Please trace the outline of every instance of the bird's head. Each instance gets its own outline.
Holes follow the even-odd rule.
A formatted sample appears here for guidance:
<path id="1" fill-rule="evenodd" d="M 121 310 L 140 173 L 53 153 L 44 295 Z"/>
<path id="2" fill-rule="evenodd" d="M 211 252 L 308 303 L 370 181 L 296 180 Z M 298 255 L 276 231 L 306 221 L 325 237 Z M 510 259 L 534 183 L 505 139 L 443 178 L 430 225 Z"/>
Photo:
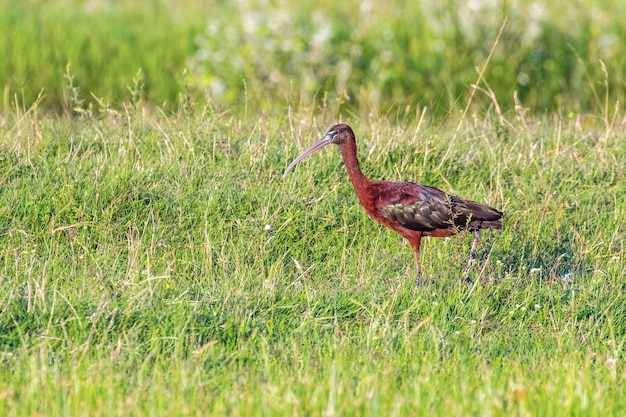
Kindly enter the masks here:
<path id="1" fill-rule="evenodd" d="M 284 172 L 283 179 L 287 174 L 298 162 L 307 157 L 316 151 L 330 144 L 338 144 L 340 147 L 350 140 L 354 140 L 354 134 L 350 126 L 343 124 L 336 124 L 330 128 L 326 134 L 321 139 L 316 142 L 294 159 Z"/>

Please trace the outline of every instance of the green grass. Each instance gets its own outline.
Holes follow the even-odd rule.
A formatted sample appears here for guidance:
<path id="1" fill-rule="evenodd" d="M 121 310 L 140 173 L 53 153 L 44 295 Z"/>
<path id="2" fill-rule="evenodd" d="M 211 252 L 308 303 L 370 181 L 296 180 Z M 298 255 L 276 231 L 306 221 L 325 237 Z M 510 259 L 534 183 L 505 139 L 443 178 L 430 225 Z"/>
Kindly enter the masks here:
<path id="1" fill-rule="evenodd" d="M 187 60 L 196 50 L 194 39 L 205 28 L 208 7 L 206 3 L 187 0 L 159 1 L 101 1 L 55 0 L 51 1 L 33 0 L 18 2 L 0 0 L 0 25 L 3 31 L 0 48 L 3 58 L 0 62 L 0 84 L 3 90 L 3 111 L 14 110 L 16 105 L 23 108 L 29 107 L 42 91 L 46 98 L 42 105 L 50 112 L 71 114 L 77 104 L 73 100 L 70 84 L 65 76 L 68 65 L 75 84 L 81 87 L 83 93 L 79 98 L 85 106 L 100 107 L 98 101 L 120 109 L 129 96 L 128 86 L 133 86 L 133 79 L 140 69 L 143 75 L 142 99 L 169 109 L 170 104 L 176 107 L 184 89 Z"/>
<path id="2" fill-rule="evenodd" d="M 0 413 L 7 415 L 347 415 L 622 415 L 626 407 L 624 356 L 626 303 L 624 298 L 625 134 L 617 125 L 610 133 L 598 119 L 521 118 L 511 122 L 488 115 L 466 120 L 455 138 L 455 125 L 442 125 L 427 117 L 421 126 L 382 119 L 353 119 L 365 173 L 371 177 L 424 182 L 501 208 L 507 213 L 504 231 L 484 235 L 475 286 L 458 284 L 471 237 L 427 240 L 423 253 L 426 283 L 419 291 L 412 287 L 414 273 L 411 250 L 399 236 L 370 220 L 358 205 L 335 148 L 303 161 L 284 181 L 280 175 L 287 163 L 332 123 L 298 110 L 289 116 L 265 115 L 249 121 L 206 110 L 194 115 L 132 112 L 112 118 L 59 120 L 32 113 L 5 117 L 2 127 L 0 194 Z"/>
<path id="3" fill-rule="evenodd" d="M 3 92 L 2 110 L 6 111 L 30 107 L 43 89 L 45 109 L 58 114 L 72 114 L 77 107 L 122 109 L 134 78 L 141 70 L 141 99 L 174 113 L 180 101 L 203 98 L 226 109 L 250 105 L 250 111 L 290 105 L 327 106 L 336 114 L 367 116 L 370 112 L 389 114 L 409 106 L 429 107 L 438 117 L 449 117 L 465 105 L 468 86 L 476 82 L 483 90 L 473 100 L 482 108 L 495 104 L 505 111 L 514 109 L 518 103 L 540 114 L 546 111 L 600 114 L 606 110 L 605 99 L 623 103 L 626 99 L 625 79 L 626 57 L 619 46 L 626 43 L 622 22 L 626 20 L 626 10 L 620 1 L 580 0 L 570 8 L 559 2 L 521 0 L 471 3 L 420 1 L 373 2 L 367 1 L 270 2 L 258 0 L 224 2 L 181 0 L 126 1 L 104 0 L 32 0 L 20 2 L 0 0 L 0 57 L 0 86 Z M 485 62 L 495 42 L 495 49 L 481 81 L 477 83 L 477 71 Z M 81 88 L 81 96 L 73 97 L 71 83 Z M 507 23 L 496 44 L 496 36 L 505 18 Z M 72 83 L 65 76 L 69 64 Z"/>
<path id="4" fill-rule="evenodd" d="M 617 1 L 598 6 L 582 0 L 572 7 L 538 2 L 472 3 L 472 9 L 455 3 L 296 2 L 88 1 L 67 0 L 12 2 L 0 0 L 0 77 L 4 101 L 0 118 L 0 416 L 356 415 L 597 416 L 626 415 L 626 302 L 625 291 L 626 143 L 623 67 L 624 7 Z M 459 283 L 472 238 L 468 235 L 426 240 L 421 254 L 425 285 L 415 290 L 412 251 L 401 237 L 370 220 L 358 204 L 336 149 L 324 150 L 302 162 L 282 180 L 286 164 L 341 119 L 355 128 L 363 170 L 370 178 L 421 182 L 504 210 L 505 228 L 483 234 L 472 286 Z M 495 41 L 504 15 L 508 23 Z M 475 67 L 486 68 L 479 82 Z"/>

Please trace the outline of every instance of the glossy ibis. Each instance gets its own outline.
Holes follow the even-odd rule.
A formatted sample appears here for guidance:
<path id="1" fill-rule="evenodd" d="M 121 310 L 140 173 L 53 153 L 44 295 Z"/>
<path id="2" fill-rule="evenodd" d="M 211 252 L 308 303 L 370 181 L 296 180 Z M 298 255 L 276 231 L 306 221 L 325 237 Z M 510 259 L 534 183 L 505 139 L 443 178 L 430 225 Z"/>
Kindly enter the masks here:
<path id="1" fill-rule="evenodd" d="M 479 229 L 494 228 L 498 229 L 502 227 L 501 219 L 504 213 L 488 206 L 447 194 L 436 188 L 408 182 L 371 181 L 363 175 L 358 162 L 355 137 L 351 128 L 344 124 L 338 124 L 331 127 L 325 136 L 311 146 L 294 159 L 284 172 L 283 177 L 300 161 L 326 145 L 335 144 L 339 146 L 348 174 L 361 204 L 369 215 L 384 226 L 394 230 L 409 241 L 414 251 L 414 258 L 417 274 L 415 285 L 420 286 L 422 282 L 419 255 L 421 240 L 424 236 L 441 237 L 451 236 L 462 230 L 472 231 L 474 236 L 469 259 L 463 280 L 471 282 L 469 275 L 471 263 L 474 258 L 479 238 Z"/>

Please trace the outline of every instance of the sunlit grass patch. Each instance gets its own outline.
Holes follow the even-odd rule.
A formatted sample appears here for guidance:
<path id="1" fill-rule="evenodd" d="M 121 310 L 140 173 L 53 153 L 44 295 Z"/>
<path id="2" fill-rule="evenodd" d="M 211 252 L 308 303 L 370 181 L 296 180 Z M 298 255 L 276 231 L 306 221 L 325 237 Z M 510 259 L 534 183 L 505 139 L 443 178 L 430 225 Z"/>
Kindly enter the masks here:
<path id="1" fill-rule="evenodd" d="M 363 170 L 369 177 L 423 182 L 504 209 L 505 229 L 486 235 L 480 246 L 475 286 L 458 284 L 469 245 L 468 236 L 427 240 L 424 251 L 425 285 L 414 290 L 412 254 L 401 238 L 370 220 L 360 207 L 335 149 L 312 156 L 283 180 L 280 175 L 289 161 L 334 122 L 298 112 L 241 119 L 198 107 L 197 113 L 169 116 L 130 106 L 125 113 L 89 118 L 51 120 L 35 110 L 19 117 L 6 116 L 2 129 L 0 192 L 0 347 L 0 406 L 6 415 L 86 413 L 92 415 L 227 413 L 238 415 L 277 414 L 376 414 L 453 413 L 610 414 L 622 407 L 623 387 L 623 227 L 626 153 L 622 130 L 616 125 L 608 133 L 601 119 L 520 118 L 515 121 L 492 114 L 469 116 L 455 133 L 457 123 L 440 124 L 434 119 L 395 124 L 383 119 L 349 119 L 356 131 Z"/>

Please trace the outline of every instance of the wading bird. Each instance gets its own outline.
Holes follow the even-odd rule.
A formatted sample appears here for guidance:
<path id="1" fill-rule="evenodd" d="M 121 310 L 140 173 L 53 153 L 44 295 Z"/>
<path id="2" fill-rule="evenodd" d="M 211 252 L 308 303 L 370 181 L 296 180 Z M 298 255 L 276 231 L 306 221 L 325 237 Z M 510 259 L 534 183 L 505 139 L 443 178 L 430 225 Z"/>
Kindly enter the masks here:
<path id="1" fill-rule="evenodd" d="M 395 231 L 408 240 L 414 250 L 414 260 L 417 273 L 415 285 L 420 286 L 422 282 L 419 253 L 422 236 L 445 237 L 453 235 L 462 230 L 472 231 L 474 236 L 469 259 L 463 280 L 470 282 L 469 272 L 478 245 L 480 229 L 493 228 L 498 229 L 502 227 L 501 219 L 504 213 L 488 206 L 447 194 L 436 188 L 408 182 L 372 181 L 365 177 L 360 168 L 357 156 L 356 141 L 353 131 L 348 125 L 338 124 L 331 127 L 325 136 L 311 146 L 294 159 L 284 172 L 283 177 L 300 161 L 326 145 L 335 144 L 339 146 L 345 166 L 361 205 L 370 216 L 383 225 Z"/>

